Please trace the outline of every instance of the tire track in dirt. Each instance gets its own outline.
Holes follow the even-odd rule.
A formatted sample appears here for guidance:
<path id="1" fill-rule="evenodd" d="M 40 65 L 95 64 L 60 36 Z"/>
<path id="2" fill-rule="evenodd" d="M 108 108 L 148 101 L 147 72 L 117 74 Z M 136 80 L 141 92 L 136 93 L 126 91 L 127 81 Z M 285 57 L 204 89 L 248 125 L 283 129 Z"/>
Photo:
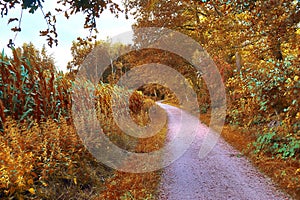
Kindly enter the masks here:
<path id="1" fill-rule="evenodd" d="M 203 140 L 209 129 L 199 121 L 195 120 L 199 125 L 197 130 L 195 139 L 188 150 L 180 158 L 164 169 L 161 179 L 158 194 L 158 199 L 169 199 L 173 200 L 190 199 L 194 200 L 198 199 L 211 200 L 225 199 L 240 200 L 275 200 L 292 199 L 288 195 L 277 189 L 270 179 L 261 173 L 255 168 L 251 164 L 245 157 L 239 157 L 239 152 L 232 147 L 221 138 L 213 149 L 206 158 L 202 159 L 198 157 L 199 151 Z M 178 127 L 178 123 L 185 124 L 185 117 L 187 115 L 189 120 L 186 124 L 190 123 L 190 115 L 178 108 L 172 106 L 158 103 L 160 106 L 165 109 L 168 115 L 169 127 L 169 135 L 170 141 L 174 136 L 176 128 L 172 130 L 172 127 Z"/>

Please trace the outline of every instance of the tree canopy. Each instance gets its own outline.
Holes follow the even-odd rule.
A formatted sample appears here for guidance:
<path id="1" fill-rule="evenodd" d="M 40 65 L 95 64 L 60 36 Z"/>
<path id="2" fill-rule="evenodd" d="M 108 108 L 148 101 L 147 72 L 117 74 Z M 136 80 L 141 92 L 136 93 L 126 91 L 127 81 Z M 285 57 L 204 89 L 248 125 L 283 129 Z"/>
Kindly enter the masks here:
<path id="1" fill-rule="evenodd" d="M 134 10 L 133 14 L 137 20 L 136 26 L 141 27 L 147 27 L 151 26 L 160 27 L 165 27 L 177 30 L 186 34 L 192 37 L 198 41 L 213 55 L 223 55 L 228 62 L 234 56 L 236 52 L 251 45 L 266 45 L 261 51 L 255 51 L 256 55 L 262 58 L 269 56 L 282 60 L 282 51 L 280 47 L 283 43 L 295 39 L 296 30 L 300 21 L 300 1 L 290 0 L 277 1 L 271 0 L 262 1 L 250 0 L 243 1 L 237 0 L 231 0 L 227 1 L 219 0 L 214 1 L 198 0 L 189 1 L 185 0 L 179 1 L 166 1 L 152 0 L 150 1 L 129 1 L 128 6 L 130 10 Z"/>
<path id="2" fill-rule="evenodd" d="M 9 15 L 10 10 L 18 7 L 22 8 L 19 18 L 9 18 L 8 23 L 11 23 L 15 21 L 19 22 L 17 26 L 13 27 L 11 30 L 14 32 L 20 32 L 22 28 L 21 20 L 23 11 L 25 10 L 33 14 L 39 9 L 41 10 L 45 18 L 45 22 L 48 26 L 46 30 L 41 30 L 39 35 L 46 37 L 49 46 L 51 47 L 58 44 L 57 35 L 56 22 L 56 15 L 63 14 L 67 18 L 78 13 L 81 13 L 85 15 L 85 21 L 82 27 L 90 31 L 90 36 L 85 39 L 90 41 L 92 38 L 96 38 L 96 33 L 98 33 L 96 19 L 100 17 L 104 10 L 108 10 L 118 18 L 119 12 L 124 12 L 120 7 L 120 3 L 117 3 L 113 0 L 89 0 L 91 1 L 83 0 L 60 0 L 56 1 L 55 13 L 51 13 L 44 5 L 44 0 L 1 0 L 0 3 L 0 8 L 1 16 Z M 13 45 L 12 39 L 9 43 L 9 46 Z M 127 11 L 125 10 L 125 14 L 127 18 Z"/>

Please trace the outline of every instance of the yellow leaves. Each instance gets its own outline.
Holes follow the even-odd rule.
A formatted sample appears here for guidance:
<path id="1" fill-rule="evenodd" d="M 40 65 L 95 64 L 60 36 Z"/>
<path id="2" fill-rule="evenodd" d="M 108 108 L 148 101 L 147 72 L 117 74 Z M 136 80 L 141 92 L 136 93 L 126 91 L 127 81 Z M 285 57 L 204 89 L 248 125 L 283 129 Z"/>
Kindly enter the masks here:
<path id="1" fill-rule="evenodd" d="M 299 76 L 296 75 L 294 78 L 294 81 L 297 82 L 299 80 Z"/>
<path id="2" fill-rule="evenodd" d="M 21 124 L 17 124 L 13 119 L 7 118 L 5 129 L 5 134 L 0 134 L 0 160 L 3 162 L 0 162 L 0 190 L 6 189 L 9 191 L 9 195 L 13 196 L 18 193 L 22 193 L 25 189 L 33 195 L 36 191 L 34 190 L 35 180 L 40 179 L 37 183 L 42 183 L 37 185 L 45 187 L 49 185 L 45 181 L 50 174 L 57 171 L 62 171 L 62 165 L 70 160 L 78 159 L 76 158 L 74 152 L 79 151 L 81 147 L 79 147 L 80 141 L 75 132 L 74 129 L 67 125 L 65 120 L 61 118 L 60 128 L 57 127 L 57 123 L 52 120 L 49 120 L 45 123 L 39 124 L 33 123 L 33 126 L 29 129 Z M 77 180 L 75 178 L 73 183 L 77 184 Z M 43 135 L 39 134 L 43 131 Z M 73 148 L 77 145 L 77 149 Z"/>
<path id="3" fill-rule="evenodd" d="M 300 29 L 299 27 L 296 31 L 296 34 L 300 35 Z"/>
<path id="4" fill-rule="evenodd" d="M 77 185 L 77 178 L 75 178 L 77 177 L 73 178 L 74 184 Z"/>
<path id="5" fill-rule="evenodd" d="M 7 171 L 3 171 L 2 173 L 1 171 L 0 182 L 0 188 L 8 188 L 9 184 L 10 184 L 10 180 L 8 174 L 8 172 Z"/>
<path id="6" fill-rule="evenodd" d="M 47 187 L 48 185 L 46 182 L 42 181 L 40 181 L 44 187 Z"/>
<path id="7" fill-rule="evenodd" d="M 6 167 L 1 167 L 0 170 L 0 172 L 5 170 L 6 169 L 8 168 Z"/>
<path id="8" fill-rule="evenodd" d="M 27 190 L 32 194 L 35 194 L 35 189 L 33 188 L 31 188 Z"/>
<path id="9" fill-rule="evenodd" d="M 199 16 L 199 21 L 201 22 L 205 22 L 207 19 L 208 18 L 202 15 Z"/>
<path id="10" fill-rule="evenodd" d="M 300 119 L 300 113 L 299 111 L 296 115 L 296 119 Z"/>
<path id="11" fill-rule="evenodd" d="M 236 17 L 241 20 L 245 20 L 245 21 L 250 19 L 251 17 L 249 14 L 249 12 L 242 12 L 238 14 L 236 14 Z"/>
<path id="12" fill-rule="evenodd" d="M 149 8 L 146 8 L 150 10 L 150 11 L 154 9 L 157 2 L 160 2 L 156 0 L 150 0 L 149 2 L 148 0 L 147 7 Z"/>
<path id="13" fill-rule="evenodd" d="M 16 182 L 15 180 L 15 184 L 17 184 L 17 186 L 21 188 L 25 186 L 26 186 L 25 181 L 23 176 L 18 176 Z"/>
<path id="14" fill-rule="evenodd" d="M 36 187 L 47 189 L 42 187 L 53 187 L 48 182 L 50 176 L 58 172 L 64 176 L 68 173 L 69 180 L 76 185 L 85 181 L 83 177 L 77 176 L 77 172 L 86 169 L 78 167 L 73 163 L 80 163 L 81 155 L 86 151 L 74 129 L 74 127 L 67 124 L 66 120 L 61 119 L 59 125 L 53 120 L 49 119 L 45 122 L 40 124 L 34 123 L 31 128 L 27 128 L 26 124 L 18 123 L 14 120 L 7 118 L 5 129 L 5 134 L 0 134 L 0 191 L 8 190 L 10 192 L 6 195 L 15 196 L 26 191 L 26 195 L 35 194 L 40 190 Z M 119 95 L 131 95 L 131 91 L 124 91 L 124 89 L 108 85 L 105 87 L 100 87 L 97 93 L 101 99 L 99 106 L 107 114 L 111 114 L 111 104 L 110 100 L 112 93 Z M 151 100 L 145 101 L 146 98 L 139 92 L 135 92 L 133 96 L 134 103 L 139 102 L 138 104 L 134 104 L 134 110 L 141 105 L 148 109 L 153 102 Z M 105 115 L 104 122 L 111 122 L 111 115 Z M 121 140 L 128 141 L 128 138 L 118 135 L 117 140 Z M 111 187 L 118 187 L 119 181 L 111 182 Z M 116 130 L 116 126 L 109 123 L 109 130 Z M 144 115 L 138 120 L 145 120 Z M 132 186 L 128 182 L 127 187 Z M 0 196 L 5 194 L 0 192 Z M 116 131 L 113 133 L 120 134 Z"/>

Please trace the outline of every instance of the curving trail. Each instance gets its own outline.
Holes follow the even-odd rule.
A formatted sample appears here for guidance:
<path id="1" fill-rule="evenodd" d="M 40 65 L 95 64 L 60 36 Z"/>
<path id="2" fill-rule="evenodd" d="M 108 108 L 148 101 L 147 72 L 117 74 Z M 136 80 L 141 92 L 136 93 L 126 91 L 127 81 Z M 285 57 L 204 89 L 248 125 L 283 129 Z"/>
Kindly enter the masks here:
<path id="1" fill-rule="evenodd" d="M 195 200 L 230 200 L 275 200 L 292 199 L 288 195 L 278 190 L 268 177 L 265 176 L 252 166 L 248 160 L 244 157 L 238 157 L 239 152 L 235 150 L 228 144 L 220 138 L 217 144 L 205 159 L 200 159 L 198 155 L 203 139 L 208 132 L 208 128 L 197 120 L 199 125 L 195 139 L 187 151 L 180 158 L 164 169 L 158 193 L 158 199 L 184 200 L 188 199 Z M 183 120 L 181 124 L 185 124 L 184 117 L 187 113 L 178 108 L 164 104 L 158 103 L 168 113 L 169 127 L 169 135 L 171 139 L 174 131 L 172 127 L 176 126 Z"/>

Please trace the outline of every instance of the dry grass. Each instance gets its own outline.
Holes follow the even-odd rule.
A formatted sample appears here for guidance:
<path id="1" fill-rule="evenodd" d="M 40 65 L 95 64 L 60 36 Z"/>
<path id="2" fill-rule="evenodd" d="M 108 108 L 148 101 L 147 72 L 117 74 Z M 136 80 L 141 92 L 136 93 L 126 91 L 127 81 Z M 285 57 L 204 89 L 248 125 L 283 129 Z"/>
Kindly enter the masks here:
<path id="1" fill-rule="evenodd" d="M 10 198 L 20 199 L 85 199 L 87 193 L 91 194 L 99 192 L 103 186 L 99 180 L 103 179 L 111 175 L 112 170 L 104 166 L 97 163 L 84 147 L 81 142 L 72 125 L 68 125 L 62 117 L 60 124 L 50 119 L 47 122 L 38 124 L 36 121 L 28 130 L 26 123 L 18 123 L 14 120 L 7 118 L 4 131 L 0 136 L 0 144 L 1 148 L 0 155 L 1 160 L 0 165 L 0 195 L 1 199 L 12 199 Z"/>
<path id="2" fill-rule="evenodd" d="M 151 172 L 143 173 L 129 173 L 117 171 L 112 178 L 108 179 L 105 184 L 108 190 L 103 191 L 97 199 L 143 199 L 156 199 L 156 194 L 158 185 L 160 181 L 161 170 Z M 167 128 L 166 126 L 159 132 L 155 136 L 139 140 L 134 150 L 136 152 L 141 153 L 150 152 L 158 150 L 164 146 L 167 132 Z M 135 159 L 127 163 L 124 163 L 124 165 L 129 166 L 134 166 L 136 162 L 140 161 Z M 165 112 L 160 110 L 159 112 Z"/>
<path id="3" fill-rule="evenodd" d="M 117 197 L 114 193 L 114 198 L 122 198 L 132 194 L 135 198 L 149 198 L 154 196 L 159 179 L 159 171 L 142 174 L 131 174 L 119 172 L 104 166 L 95 159 L 84 146 L 76 131 L 79 129 L 88 131 L 94 125 L 92 119 L 85 119 L 89 124 L 76 124 L 76 130 L 74 125 L 63 118 L 59 120 L 48 119 L 43 122 L 35 120 L 21 122 L 5 117 L 4 131 L 0 132 L 0 199 L 90 199 L 98 197 L 103 194 L 109 199 L 109 195 L 118 191 Z M 92 100 L 92 106 L 97 106 L 97 123 L 102 125 L 105 134 L 119 147 L 137 152 L 149 152 L 158 149 L 163 146 L 166 132 L 164 128 L 160 133 L 153 137 L 145 139 L 135 139 L 123 133 L 114 121 L 110 101 L 113 93 L 119 95 L 121 99 L 125 96 L 131 95 L 129 104 L 131 115 L 138 124 L 145 125 L 149 122 L 149 117 L 147 113 L 150 107 L 154 102 L 146 98 L 140 93 L 134 91 L 133 95 L 128 91 L 108 85 L 101 85 L 96 92 L 96 101 Z M 85 101 L 85 95 L 89 94 L 88 88 L 83 88 L 86 90 L 79 94 Z M 85 109 L 78 109 L 79 113 Z M 100 102 L 95 105 L 94 102 Z M 120 108 L 125 107 L 122 104 Z"/>

